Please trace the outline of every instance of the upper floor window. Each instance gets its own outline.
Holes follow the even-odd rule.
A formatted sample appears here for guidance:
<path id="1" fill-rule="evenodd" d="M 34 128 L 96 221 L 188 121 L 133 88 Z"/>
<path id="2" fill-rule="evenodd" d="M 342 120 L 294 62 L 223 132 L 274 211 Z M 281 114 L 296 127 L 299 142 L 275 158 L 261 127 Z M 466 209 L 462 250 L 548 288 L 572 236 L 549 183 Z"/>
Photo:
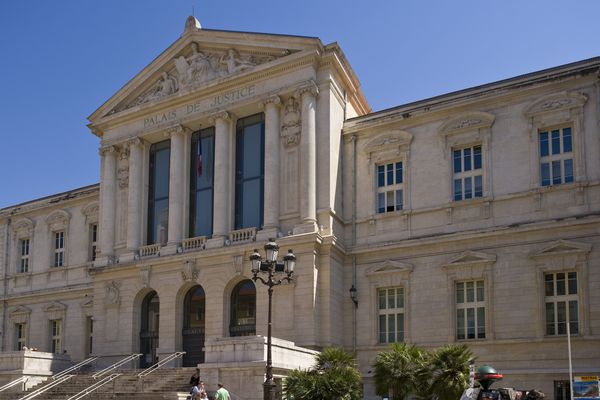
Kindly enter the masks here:
<path id="1" fill-rule="evenodd" d="M 482 339 L 486 337 L 485 320 L 485 289 L 483 280 L 469 280 L 471 281 L 456 282 L 455 286 L 456 304 L 456 336 L 458 340 L 471 339 Z"/>
<path id="2" fill-rule="evenodd" d="M 51 352 L 59 355 L 62 351 L 62 319 L 50 320 L 50 330 L 51 348 Z"/>
<path id="3" fill-rule="evenodd" d="M 567 331 L 567 322 L 569 322 L 571 335 L 579 333 L 579 322 L 578 303 L 579 297 L 578 293 L 577 272 L 573 271 L 569 272 L 544 273 L 545 293 L 546 335 L 566 335 Z"/>
<path id="4" fill-rule="evenodd" d="M 25 273 L 29 271 L 30 253 L 30 238 L 26 238 L 19 240 L 19 244 L 20 256 L 18 270 L 19 273 Z"/>
<path id="5" fill-rule="evenodd" d="M 65 231 L 58 231 L 54 233 L 54 260 L 53 267 L 59 267 L 64 266 L 65 256 Z"/>
<path id="6" fill-rule="evenodd" d="M 90 225 L 90 239 L 89 258 L 92 262 L 96 260 L 97 247 L 98 233 L 98 225 L 99 224 L 95 223 Z"/>
<path id="7" fill-rule="evenodd" d="M 573 147 L 572 130 L 570 126 L 556 129 L 540 131 L 539 136 L 540 172 L 540 177 L 542 186 L 547 186 L 573 182 L 574 178 Z"/>
<path id="8" fill-rule="evenodd" d="M 383 213 L 403 210 L 403 163 L 400 161 L 377 165 L 377 213 Z"/>
<path id="9" fill-rule="evenodd" d="M 482 156 L 482 145 L 477 145 L 453 150 L 453 164 L 454 200 L 457 201 L 479 197 L 483 196 Z"/>
<path id="10" fill-rule="evenodd" d="M 263 223 L 264 203 L 264 114 L 260 113 L 237 121 L 236 142 L 236 166 L 235 201 L 235 229 L 255 227 L 261 228 Z"/>
<path id="11" fill-rule="evenodd" d="M 379 319 L 378 323 L 379 343 L 387 343 L 400 342 L 404 340 L 404 290 L 401 286 L 396 288 L 382 289 L 378 289 L 378 313 Z"/>
<path id="12" fill-rule="evenodd" d="M 26 334 L 27 334 L 26 330 L 27 324 L 25 323 L 19 323 L 15 324 L 15 350 L 20 351 L 26 346 Z"/>
<path id="13" fill-rule="evenodd" d="M 152 244 L 159 243 L 163 244 L 167 242 L 168 238 L 169 189 L 170 158 L 170 141 L 166 140 L 152 145 L 150 149 L 149 176 L 148 209 L 147 240 L 147 244 Z"/>
<path id="14" fill-rule="evenodd" d="M 189 237 L 206 236 L 212 235 L 213 223 L 213 203 L 214 181 L 214 128 L 211 127 L 200 131 L 193 134 L 191 143 L 190 172 L 190 200 Z"/>

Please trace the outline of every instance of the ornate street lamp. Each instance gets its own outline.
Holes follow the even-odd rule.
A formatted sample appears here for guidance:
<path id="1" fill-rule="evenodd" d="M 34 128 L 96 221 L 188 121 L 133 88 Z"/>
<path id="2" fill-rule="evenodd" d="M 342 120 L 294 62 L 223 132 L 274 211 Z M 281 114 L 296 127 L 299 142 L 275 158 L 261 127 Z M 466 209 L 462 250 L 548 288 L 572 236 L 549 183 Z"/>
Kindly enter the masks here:
<path id="1" fill-rule="evenodd" d="M 264 260 L 256 248 L 250 256 L 251 266 L 253 276 L 252 281 L 261 281 L 264 285 L 268 286 L 268 324 L 267 347 L 266 380 L 263 384 L 264 392 L 264 400 L 275 400 L 276 385 L 273 378 L 271 348 L 272 307 L 272 299 L 273 287 L 279 285 L 284 282 L 292 282 L 296 258 L 291 249 L 283 258 L 283 262 L 277 260 L 279 248 L 274 239 L 270 239 L 264 246 L 265 254 Z M 266 279 L 258 275 L 260 273 L 265 274 Z"/>

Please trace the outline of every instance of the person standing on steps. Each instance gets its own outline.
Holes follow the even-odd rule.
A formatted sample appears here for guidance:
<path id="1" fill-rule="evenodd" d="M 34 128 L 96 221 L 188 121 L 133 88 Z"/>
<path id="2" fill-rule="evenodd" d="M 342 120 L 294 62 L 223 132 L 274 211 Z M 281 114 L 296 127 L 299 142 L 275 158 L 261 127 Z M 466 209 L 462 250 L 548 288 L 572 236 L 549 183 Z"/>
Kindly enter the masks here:
<path id="1" fill-rule="evenodd" d="M 219 389 L 217 391 L 215 395 L 215 400 L 231 400 L 229 393 L 224 387 L 222 383 L 218 383 L 218 385 Z"/>

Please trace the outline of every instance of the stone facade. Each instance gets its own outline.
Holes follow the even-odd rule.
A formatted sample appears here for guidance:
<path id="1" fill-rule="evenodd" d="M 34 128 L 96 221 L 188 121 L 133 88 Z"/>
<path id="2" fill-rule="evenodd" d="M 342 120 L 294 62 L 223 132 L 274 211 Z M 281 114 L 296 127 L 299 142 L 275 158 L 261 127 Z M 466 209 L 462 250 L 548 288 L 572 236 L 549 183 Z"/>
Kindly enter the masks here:
<path id="1" fill-rule="evenodd" d="M 100 138 L 100 184 L 0 210 L 0 265 L 4 267 L 2 349 L 7 354 L 24 344 L 49 352 L 60 347 L 76 362 L 94 354 L 106 363 L 143 351 L 147 296 L 155 292 L 161 302 L 156 317 L 156 340 L 145 362 L 184 350 L 185 312 L 189 292 L 200 285 L 205 293 L 203 374 L 211 381 L 228 380 L 232 393 L 248 393 L 250 384 L 256 393 L 241 398 L 261 398 L 264 339 L 230 336 L 232 294 L 239 283 L 252 277 L 248 256 L 272 236 L 283 249 L 292 248 L 297 258 L 295 282 L 274 289 L 273 335 L 278 349 L 273 363 L 279 376 L 292 368 L 311 365 L 313 352 L 328 346 L 343 346 L 357 352 L 367 399 L 375 399 L 371 364 L 378 351 L 387 349 L 390 333 L 381 334 L 382 298 L 392 293 L 397 302 L 392 338 L 432 348 L 449 343 L 467 343 L 482 364 L 490 364 L 505 375 L 505 385 L 540 389 L 554 398 L 554 381 L 568 380 L 567 341 L 558 315 L 552 324 L 547 305 L 568 301 L 570 321 L 576 325 L 572 338 L 574 371 L 578 374 L 598 374 L 600 355 L 600 108 L 599 59 L 583 61 L 372 113 L 348 62 L 337 44 L 324 45 L 315 38 L 204 30 L 191 18 L 180 38 L 89 117 L 91 131 Z M 235 228 L 236 176 L 236 123 L 245 116 L 263 115 L 264 154 L 262 226 Z M 210 126 L 215 130 L 212 235 L 190 238 L 190 176 L 194 170 L 193 133 Z M 170 144 L 167 240 L 148 243 L 150 147 L 167 139 Z M 255 334 L 267 336 L 267 290 L 256 283 Z M 548 293 L 548 285 L 559 285 L 564 274 L 569 293 Z M 357 290 L 356 307 L 347 290 L 353 285 Z M 552 180 L 546 183 L 545 163 Z M 556 150 L 543 153 L 543 145 Z"/>

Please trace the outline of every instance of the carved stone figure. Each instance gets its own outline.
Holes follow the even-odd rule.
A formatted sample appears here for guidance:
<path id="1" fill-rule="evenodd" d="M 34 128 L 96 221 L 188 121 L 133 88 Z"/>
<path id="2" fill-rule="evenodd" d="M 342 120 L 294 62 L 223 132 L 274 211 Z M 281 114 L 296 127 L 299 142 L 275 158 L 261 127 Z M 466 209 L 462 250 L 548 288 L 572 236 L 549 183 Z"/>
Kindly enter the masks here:
<path id="1" fill-rule="evenodd" d="M 298 144 L 299 142 L 301 130 L 301 123 L 300 108 L 299 104 L 294 97 L 290 97 L 285 104 L 285 113 L 282 121 L 281 136 L 286 147 L 290 147 Z"/>
<path id="2" fill-rule="evenodd" d="M 192 43 L 192 54 L 187 59 L 183 56 L 178 57 L 175 61 L 176 68 L 179 74 L 179 81 L 182 87 L 188 86 L 194 83 L 202 83 L 217 78 L 219 74 L 216 68 L 212 64 L 211 58 L 198 50 L 198 46 L 196 43 Z"/>
<path id="3" fill-rule="evenodd" d="M 109 282 L 111 283 L 107 283 L 106 288 L 106 303 L 114 305 L 119 304 L 120 300 L 120 289 L 121 283 L 114 281 Z"/>
<path id="4" fill-rule="evenodd" d="M 163 97 L 174 93 L 177 91 L 178 87 L 176 78 L 167 74 L 166 72 L 162 72 L 161 77 L 156 85 L 155 91 L 150 95 L 150 100 L 159 99 Z"/>
<path id="5" fill-rule="evenodd" d="M 220 58 L 220 64 L 226 65 L 228 74 L 232 74 L 247 69 L 256 65 L 256 63 L 249 59 L 245 59 L 239 56 L 239 54 L 233 49 L 229 49 L 227 53 Z"/>

